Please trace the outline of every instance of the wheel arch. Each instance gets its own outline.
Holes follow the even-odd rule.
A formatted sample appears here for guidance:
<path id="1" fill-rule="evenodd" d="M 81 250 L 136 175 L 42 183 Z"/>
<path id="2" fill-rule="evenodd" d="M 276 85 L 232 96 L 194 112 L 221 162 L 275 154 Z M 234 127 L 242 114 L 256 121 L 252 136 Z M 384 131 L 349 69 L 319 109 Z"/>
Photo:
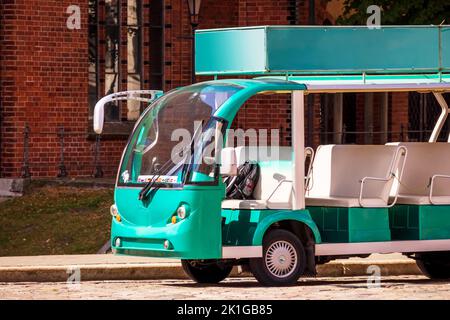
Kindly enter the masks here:
<path id="1" fill-rule="evenodd" d="M 284 211 L 269 215 L 258 224 L 253 237 L 253 245 L 258 246 L 262 245 L 264 235 L 272 228 L 280 228 L 288 230 L 297 235 L 303 243 L 304 237 L 307 235 L 300 233 L 303 231 L 302 226 L 309 228 L 312 234 L 314 243 L 321 243 L 321 237 L 317 226 L 307 210 L 301 210 L 297 211 Z"/>

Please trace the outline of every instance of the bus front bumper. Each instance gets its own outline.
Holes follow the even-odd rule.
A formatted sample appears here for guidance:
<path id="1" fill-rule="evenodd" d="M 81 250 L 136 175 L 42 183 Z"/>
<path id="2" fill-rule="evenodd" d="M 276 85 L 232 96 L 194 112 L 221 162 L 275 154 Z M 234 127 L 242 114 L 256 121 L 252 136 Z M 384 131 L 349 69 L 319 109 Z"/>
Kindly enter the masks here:
<path id="1" fill-rule="evenodd" d="M 160 226 L 138 226 L 130 224 L 125 221 L 118 222 L 113 218 L 111 230 L 111 247 L 113 252 L 120 255 L 127 255 L 170 258 L 185 259 L 221 259 L 221 247 L 216 250 L 212 250 L 208 246 L 208 241 L 205 241 L 203 246 L 196 245 L 197 241 L 192 241 L 195 237 L 189 229 L 190 220 L 181 221 L 177 223 Z"/>

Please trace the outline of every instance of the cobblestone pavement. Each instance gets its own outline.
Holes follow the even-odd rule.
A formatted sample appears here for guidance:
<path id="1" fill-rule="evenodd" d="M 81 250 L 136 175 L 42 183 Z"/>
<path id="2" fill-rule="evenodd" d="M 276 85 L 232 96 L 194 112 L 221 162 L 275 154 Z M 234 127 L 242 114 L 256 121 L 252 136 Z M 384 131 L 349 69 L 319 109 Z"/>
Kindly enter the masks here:
<path id="1" fill-rule="evenodd" d="M 227 280 L 217 285 L 200 285 L 186 280 L 120 281 L 82 282 L 78 284 L 56 283 L 0 283 L 0 299 L 222 299 L 226 300 L 233 299 L 367 299 L 450 299 L 450 281 L 433 281 L 421 276 L 403 276 L 399 277 L 383 277 L 378 288 L 374 287 L 368 288 L 367 279 L 363 277 L 343 278 L 326 278 L 304 279 L 300 281 L 297 286 L 280 288 L 268 288 L 260 287 L 255 280 L 246 278 L 235 278 Z"/>

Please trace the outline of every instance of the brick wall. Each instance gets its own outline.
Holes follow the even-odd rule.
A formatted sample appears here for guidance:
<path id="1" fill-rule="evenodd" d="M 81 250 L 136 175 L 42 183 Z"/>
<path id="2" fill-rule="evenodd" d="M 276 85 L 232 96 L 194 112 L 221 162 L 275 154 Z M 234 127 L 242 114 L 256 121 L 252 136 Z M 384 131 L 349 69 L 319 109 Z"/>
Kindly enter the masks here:
<path id="1" fill-rule="evenodd" d="M 402 138 L 402 126 L 405 131 L 408 130 L 408 93 L 392 93 L 390 100 L 391 100 L 389 113 L 389 117 L 390 122 L 389 127 L 392 132 L 391 136 L 390 141 L 405 141 L 407 134 L 405 133 Z"/>
<path id="2" fill-rule="evenodd" d="M 93 141 L 87 139 L 88 129 L 87 84 L 87 6 L 86 1 L 60 0 L 47 1 L 30 0 L 2 1 L 1 59 L 1 137 L 2 147 L 1 176 L 6 177 L 20 177 L 23 162 L 24 132 L 25 125 L 29 125 L 29 158 L 31 175 L 36 177 L 57 175 L 60 158 L 60 149 L 59 128 L 63 126 L 65 130 L 64 149 L 65 164 L 70 175 L 90 175 L 93 171 Z M 114 175 L 120 155 L 119 150 L 114 142 L 104 142 L 101 157 L 106 175 Z M 66 25 L 67 16 L 66 10 L 69 5 L 79 5 L 81 9 L 81 30 L 69 30 Z"/>
<path id="3" fill-rule="evenodd" d="M 291 139 L 290 116 L 291 110 L 290 106 L 291 102 L 290 95 L 284 94 L 255 97 L 246 103 L 244 107 L 239 112 L 233 124 L 233 128 L 240 128 L 244 129 L 253 128 L 255 129 L 266 128 L 278 129 L 280 133 L 280 145 L 287 146 L 291 144 Z M 286 0 L 281 1 L 261 0 L 244 0 L 239 2 L 238 19 L 240 26 L 264 25 L 293 25 L 295 24 L 304 25 L 308 24 L 309 18 L 309 1 L 300 1 L 296 11 L 295 6 L 296 1 Z M 320 116 L 320 96 L 314 95 L 312 102 L 313 127 L 319 128 Z M 321 21 L 321 14 L 323 14 L 324 6 L 320 1 L 316 1 L 316 21 Z M 314 135 L 311 139 L 311 145 L 318 145 L 319 140 L 319 135 Z M 308 123 L 307 119 L 308 111 L 308 105 L 305 105 L 305 117 L 306 130 L 308 130 Z"/>
<path id="4" fill-rule="evenodd" d="M 291 138 L 289 125 L 290 123 L 290 96 L 286 94 L 274 94 L 272 95 L 264 95 L 251 98 L 238 113 L 233 124 L 233 128 L 240 128 L 244 130 L 251 129 L 275 129 L 279 130 L 280 136 L 280 145 L 290 145 Z M 292 19 L 290 8 L 290 1 L 286 0 L 279 1 L 261 0 L 244 0 L 238 2 L 238 25 L 242 26 L 263 25 L 288 25 Z"/>
<path id="5" fill-rule="evenodd" d="M 2 0 L 0 6 L 0 111 L 1 119 L 0 130 L 1 138 L 0 177 L 17 177 L 21 175 L 24 153 L 24 126 L 29 125 L 29 157 L 30 171 L 33 177 L 56 177 L 61 153 L 59 131 L 64 126 L 64 160 L 69 176 L 88 176 L 94 172 L 94 154 L 95 142 L 89 134 L 88 81 L 88 51 L 87 1 L 75 0 Z M 308 1 L 296 1 L 300 4 L 296 11 L 292 0 L 229 0 L 225 1 L 203 0 L 199 28 L 208 28 L 276 24 L 308 24 Z M 192 33 L 185 0 L 165 0 L 164 5 L 164 90 L 191 84 L 191 37 Z M 235 127 L 270 128 L 280 129 L 282 145 L 290 145 L 290 95 L 271 95 L 251 99 L 240 112 L 234 124 Z M 99 159 L 106 176 L 114 176 L 126 141 L 125 136 L 102 140 Z M 392 130 L 399 130 L 400 123 L 407 122 L 407 94 L 392 95 Z M 69 5 L 79 5 L 81 9 L 81 30 L 69 30 L 66 26 L 66 10 Z M 316 0 L 316 23 L 321 24 L 327 18 L 324 1 Z M 318 95 L 313 102 L 313 125 L 318 131 L 320 119 L 320 99 Z M 316 134 L 312 144 L 316 145 L 320 142 Z M 199 77 L 197 81 L 211 79 L 210 77 Z M 144 54 L 148 55 L 148 48 L 144 48 Z M 144 71 L 148 78 L 148 65 Z M 126 117 L 126 111 L 122 110 L 122 117 Z M 123 83 L 121 89 L 126 90 Z"/>
<path id="6" fill-rule="evenodd" d="M 165 47 L 164 51 L 165 59 L 164 78 L 165 76 L 164 90 L 167 91 L 173 88 L 187 85 L 191 83 L 192 57 L 192 29 L 185 0 L 167 0 L 165 3 L 165 11 L 164 15 L 165 23 Z M 234 27 L 239 25 L 238 18 L 238 3 L 243 1 L 233 0 L 222 1 L 210 0 L 203 0 L 201 9 L 198 29 L 204 29 L 230 27 Z M 211 80 L 213 77 L 198 77 L 197 81 Z"/>

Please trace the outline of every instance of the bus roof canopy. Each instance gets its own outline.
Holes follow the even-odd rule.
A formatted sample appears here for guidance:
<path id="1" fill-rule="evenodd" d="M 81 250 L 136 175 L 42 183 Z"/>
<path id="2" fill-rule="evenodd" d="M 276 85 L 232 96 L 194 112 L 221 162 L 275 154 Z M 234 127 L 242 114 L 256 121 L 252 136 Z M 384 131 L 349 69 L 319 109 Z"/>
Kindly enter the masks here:
<path id="1" fill-rule="evenodd" d="M 305 91 L 312 93 L 327 93 L 350 92 L 375 92 L 379 91 L 384 92 L 409 91 L 428 92 L 450 92 L 450 74 L 411 74 L 407 75 L 362 75 L 340 76 L 289 76 L 288 81 L 305 85 Z M 277 79 L 281 80 L 287 77 L 266 76 L 255 79 Z"/>
<path id="2" fill-rule="evenodd" d="M 196 31 L 196 53 L 195 57 L 196 75 L 282 75 L 291 80 L 292 75 L 359 75 L 361 79 L 351 78 L 338 80 L 352 85 L 369 75 L 392 75 L 419 74 L 418 82 L 423 84 L 424 74 L 435 74 L 434 78 L 427 79 L 434 83 L 449 82 L 449 77 L 444 75 L 450 73 L 450 26 L 385 26 L 378 29 L 370 29 L 364 26 L 356 27 L 344 27 L 340 26 L 326 27 L 298 26 L 262 26 L 256 27 L 200 30 Z M 391 78 L 371 78 L 381 86 L 386 79 L 390 85 Z M 398 78 L 400 83 L 404 80 L 414 83 L 414 79 Z M 328 78 L 332 82 L 338 79 Z"/>

